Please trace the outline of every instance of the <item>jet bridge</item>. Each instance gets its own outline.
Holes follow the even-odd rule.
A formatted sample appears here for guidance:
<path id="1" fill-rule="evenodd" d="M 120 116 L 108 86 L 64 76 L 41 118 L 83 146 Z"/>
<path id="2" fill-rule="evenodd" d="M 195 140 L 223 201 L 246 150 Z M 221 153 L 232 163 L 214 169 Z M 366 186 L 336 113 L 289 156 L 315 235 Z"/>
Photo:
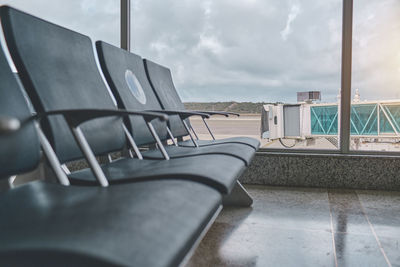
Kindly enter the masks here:
<path id="1" fill-rule="evenodd" d="M 297 104 L 287 104 L 265 105 L 262 111 L 262 122 L 261 137 L 271 140 L 286 139 L 302 140 L 321 137 L 330 138 L 338 136 L 340 124 L 339 122 L 340 118 L 339 114 L 340 108 L 337 103 L 322 103 L 318 104 L 302 103 Z M 400 100 L 392 100 L 390 101 L 375 101 L 353 102 L 351 105 L 350 124 L 351 122 L 351 136 L 353 141 L 362 140 L 363 142 L 386 143 L 400 143 Z"/>

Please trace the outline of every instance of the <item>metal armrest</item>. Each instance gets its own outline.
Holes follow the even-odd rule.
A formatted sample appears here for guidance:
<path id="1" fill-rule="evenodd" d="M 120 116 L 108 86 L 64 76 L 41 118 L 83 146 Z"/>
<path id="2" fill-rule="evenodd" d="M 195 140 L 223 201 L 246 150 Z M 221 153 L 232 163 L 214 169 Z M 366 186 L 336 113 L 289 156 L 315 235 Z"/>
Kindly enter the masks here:
<path id="1" fill-rule="evenodd" d="M 47 139 L 41 130 L 37 122 L 35 120 L 34 124 L 37 130 L 38 135 L 43 151 L 47 158 L 51 167 L 52 167 L 61 185 L 67 186 L 70 184 L 68 179 L 65 173 L 61 170 L 60 165 L 61 165 L 57 158 L 55 153 Z M 5 134 L 10 134 L 20 129 L 21 125 L 29 121 L 30 119 L 26 120 L 22 122 L 16 118 L 4 116 L 0 116 L 0 135 Z"/>
<path id="2" fill-rule="evenodd" d="M 165 113 L 163 114 L 172 115 L 179 115 L 182 120 L 194 116 L 199 116 L 203 118 L 208 118 L 211 116 L 209 115 L 201 112 L 191 111 L 186 111 L 168 110 L 150 110 L 150 112 Z"/>
<path id="3" fill-rule="evenodd" d="M 33 119 L 41 119 L 41 118 L 53 115 L 62 115 L 67 122 L 76 141 L 87 161 L 94 175 L 102 187 L 106 187 L 109 185 L 108 181 L 86 139 L 79 125 L 92 119 L 111 116 L 127 116 L 131 115 L 142 116 L 146 121 L 146 123 L 153 135 L 155 135 L 156 141 L 161 144 L 161 142 L 156 134 L 152 125 L 151 126 L 151 121 L 156 118 L 160 119 L 164 121 L 168 120 L 168 115 L 152 112 L 130 111 L 124 110 L 102 109 L 77 109 L 75 110 L 57 110 L 39 113 L 30 117 Z M 166 153 L 166 159 L 170 158 Z"/>
<path id="4" fill-rule="evenodd" d="M 6 116 L 0 116 L 0 135 L 4 134 L 8 134 L 16 131 L 20 128 L 21 124 L 19 120 L 15 118 Z"/>
<path id="5" fill-rule="evenodd" d="M 238 113 L 231 112 L 219 111 L 194 111 L 196 112 L 205 113 L 212 116 L 213 115 L 221 115 L 227 117 L 229 117 L 229 115 L 239 116 L 238 117 L 241 115 Z"/>
<path id="6" fill-rule="evenodd" d="M 210 115 L 204 113 L 191 111 L 186 111 L 168 110 L 150 110 L 153 112 L 161 112 L 168 115 L 178 115 L 180 118 L 192 141 L 196 148 L 197 147 L 199 146 L 197 142 L 195 140 L 190 130 L 191 128 L 195 134 L 193 128 L 189 127 L 189 126 L 185 120 L 186 119 L 193 116 L 200 116 L 204 122 L 205 120 L 205 118 L 210 118 Z M 172 135 L 168 128 L 166 129 L 169 131 L 169 135 L 172 136 Z"/>
<path id="7" fill-rule="evenodd" d="M 41 118 L 53 115 L 63 115 L 68 122 L 75 126 L 77 126 L 87 121 L 94 119 L 103 117 L 116 116 L 127 116 L 132 115 L 141 116 L 148 122 L 153 120 L 157 118 L 163 121 L 167 121 L 168 117 L 167 115 L 154 112 L 150 112 L 132 111 L 124 110 L 102 109 L 76 109 L 74 110 L 57 110 L 46 112 L 41 112 L 37 114 L 32 117 L 34 119 L 41 119 Z"/>

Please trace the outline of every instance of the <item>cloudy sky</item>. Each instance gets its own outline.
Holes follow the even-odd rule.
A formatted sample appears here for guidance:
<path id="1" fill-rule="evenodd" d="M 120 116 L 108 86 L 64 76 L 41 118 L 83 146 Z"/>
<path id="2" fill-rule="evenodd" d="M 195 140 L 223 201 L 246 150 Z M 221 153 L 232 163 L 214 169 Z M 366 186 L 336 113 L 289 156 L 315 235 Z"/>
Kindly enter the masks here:
<path id="1" fill-rule="evenodd" d="M 340 87 L 341 28 L 341 0 L 196 0 L 132 0 L 132 51 L 171 68 L 177 89 L 184 101 L 234 101 L 272 102 L 276 101 L 296 102 L 296 91 L 321 90 L 324 103 L 335 101 Z M 358 88 L 361 94 L 361 98 L 371 100 L 400 98 L 400 0 L 356 0 L 354 8 L 353 72 L 353 88 Z M 119 46 L 119 0 L 0 0 L 0 4 L 8 4 L 70 28 L 89 35 L 95 40 L 101 39 Z"/>

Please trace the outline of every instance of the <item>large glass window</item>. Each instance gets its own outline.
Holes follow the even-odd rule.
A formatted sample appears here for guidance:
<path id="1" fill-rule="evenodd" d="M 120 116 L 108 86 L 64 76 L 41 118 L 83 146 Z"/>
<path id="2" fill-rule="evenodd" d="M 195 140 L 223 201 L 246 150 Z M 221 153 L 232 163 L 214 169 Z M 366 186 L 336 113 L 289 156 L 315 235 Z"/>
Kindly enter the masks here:
<path id="1" fill-rule="evenodd" d="M 217 138 L 245 135 L 260 139 L 264 148 L 324 149 L 332 150 L 339 149 L 340 115 L 340 89 L 342 17 L 342 0 L 329 0 L 325 1 L 305 0 L 268 1 L 262 0 L 222 1 L 138 0 L 131 3 L 132 9 L 131 39 L 132 51 L 170 68 L 179 94 L 188 109 L 222 110 L 241 113 L 242 117 L 215 117 L 208 121 Z M 400 151 L 400 54 L 397 50 L 400 44 L 400 22 L 397 18 L 400 10 L 400 3 L 396 0 L 354 0 L 353 26 L 352 99 L 350 118 L 350 150 Z M 27 1 L 23 0 L 0 0 L 0 5 L 7 4 L 56 23 L 90 36 L 94 40 L 100 39 L 118 46 L 120 38 L 120 0 Z M 200 119 L 193 119 L 192 123 L 200 138 L 211 138 Z"/>
<path id="2" fill-rule="evenodd" d="M 353 53 L 352 91 L 351 128 L 351 141 L 350 145 L 352 150 L 395 151 L 400 151 L 400 30 L 400 2 L 396 0 L 383 0 L 379 1 L 367 0 L 354 0 Z"/>
<path id="3" fill-rule="evenodd" d="M 179 94 L 189 109 L 222 110 L 242 113 L 242 117 L 237 118 L 216 117 L 208 121 L 217 138 L 245 135 L 261 139 L 264 148 L 338 149 L 338 97 L 340 85 L 341 55 L 341 28 L 342 0 L 317 1 L 313 0 L 302 1 L 290 0 L 284 1 L 260 0 L 224 1 L 138 0 L 132 2 L 132 51 L 170 68 Z M 200 119 L 192 119 L 192 123 L 201 138 L 210 138 Z M 298 96 L 297 92 L 308 92 Z"/>
<path id="4" fill-rule="evenodd" d="M 93 41 L 99 40 L 103 40 L 112 44 L 119 46 L 120 34 L 119 30 L 120 20 L 120 0 L 114 0 L 37 0 L 33 1 L 27 0 L 0 0 L 0 5 L 8 5 L 44 19 L 84 34 L 90 36 Z"/>

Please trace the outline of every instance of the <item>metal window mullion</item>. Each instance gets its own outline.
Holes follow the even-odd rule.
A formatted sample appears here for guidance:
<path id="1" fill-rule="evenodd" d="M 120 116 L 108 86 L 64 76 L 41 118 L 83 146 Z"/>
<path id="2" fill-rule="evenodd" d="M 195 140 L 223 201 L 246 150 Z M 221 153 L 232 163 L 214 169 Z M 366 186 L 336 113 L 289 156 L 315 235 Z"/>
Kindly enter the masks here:
<path id="1" fill-rule="evenodd" d="M 340 153 L 348 153 L 350 150 L 350 122 L 351 100 L 351 82 L 352 60 L 352 40 L 353 6 L 353 0 L 343 0 L 342 27 L 342 50 L 341 73 L 341 94 L 340 135 Z"/>
<path id="2" fill-rule="evenodd" d="M 131 22 L 130 9 L 131 9 L 130 0 L 121 0 L 120 5 L 120 44 L 121 48 L 130 51 L 130 44 L 131 46 L 130 39 L 130 27 Z"/>

